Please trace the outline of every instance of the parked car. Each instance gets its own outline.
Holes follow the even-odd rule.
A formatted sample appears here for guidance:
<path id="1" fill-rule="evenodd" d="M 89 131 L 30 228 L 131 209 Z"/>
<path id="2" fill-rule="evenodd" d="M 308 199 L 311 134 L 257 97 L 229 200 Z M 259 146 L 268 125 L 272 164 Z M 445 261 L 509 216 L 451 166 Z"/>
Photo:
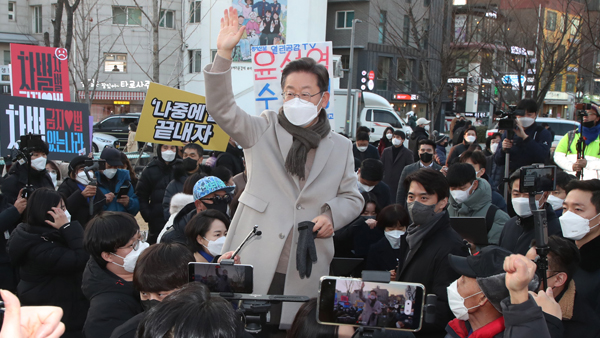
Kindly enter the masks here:
<path id="1" fill-rule="evenodd" d="M 119 143 L 117 138 L 111 135 L 106 134 L 97 132 L 93 132 L 92 141 L 93 152 L 98 153 L 96 152 L 100 152 L 106 147 L 113 147 L 117 148 L 119 147 Z"/>
<path id="2" fill-rule="evenodd" d="M 540 117 L 536 119 L 536 123 L 540 125 L 543 123 L 547 123 L 552 131 L 555 133 L 554 139 L 551 147 L 552 151 L 554 150 L 564 135 L 568 133 L 571 130 L 577 129 L 579 125 L 577 121 L 561 119 L 559 118 L 548 118 Z M 487 137 L 498 131 L 496 123 L 496 129 L 489 129 L 487 132 Z"/>
<path id="3" fill-rule="evenodd" d="M 124 149 L 127 143 L 128 135 L 128 127 L 130 123 L 138 124 L 141 113 L 130 113 L 129 114 L 111 115 L 98 122 L 93 125 L 93 133 L 102 133 L 110 135 L 118 139 L 119 143 L 119 149 Z"/>

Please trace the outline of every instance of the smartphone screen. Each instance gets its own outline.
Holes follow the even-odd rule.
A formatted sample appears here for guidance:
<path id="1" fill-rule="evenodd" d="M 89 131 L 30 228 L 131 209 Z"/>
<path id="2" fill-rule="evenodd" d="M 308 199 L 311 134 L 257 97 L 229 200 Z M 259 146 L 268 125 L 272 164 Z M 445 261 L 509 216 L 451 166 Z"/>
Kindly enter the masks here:
<path id="1" fill-rule="evenodd" d="M 360 326 L 411 331 L 417 331 L 421 329 L 422 321 L 422 313 L 425 289 L 422 284 L 415 283 L 393 282 L 387 283 L 363 282 L 359 279 L 339 277 L 322 277 L 320 287 L 317 314 L 318 322 L 323 324 Z"/>
<path id="2" fill-rule="evenodd" d="M 526 167 L 521 168 L 520 183 L 519 191 L 523 193 L 540 193 L 546 191 L 552 191 L 556 190 L 556 166 L 546 166 L 542 168 Z"/>
<path id="3" fill-rule="evenodd" d="M 234 264 L 236 265 L 222 265 L 214 263 L 200 263 L 192 262 L 188 264 L 189 270 L 189 282 L 198 281 L 203 283 L 208 286 L 211 292 L 222 293 L 253 293 L 253 267 L 250 265 Z"/>

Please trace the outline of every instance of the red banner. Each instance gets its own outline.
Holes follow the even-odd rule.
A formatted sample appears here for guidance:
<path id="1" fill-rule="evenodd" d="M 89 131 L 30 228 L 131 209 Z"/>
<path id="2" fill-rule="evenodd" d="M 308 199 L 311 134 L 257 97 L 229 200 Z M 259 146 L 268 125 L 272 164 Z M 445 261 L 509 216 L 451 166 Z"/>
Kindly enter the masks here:
<path id="1" fill-rule="evenodd" d="M 11 77 L 12 95 L 14 96 L 58 101 L 70 101 L 70 92 L 68 68 L 68 57 L 66 49 L 62 48 L 44 47 L 29 45 L 15 44 L 11 44 L 10 48 L 11 52 L 11 63 L 12 73 Z"/>

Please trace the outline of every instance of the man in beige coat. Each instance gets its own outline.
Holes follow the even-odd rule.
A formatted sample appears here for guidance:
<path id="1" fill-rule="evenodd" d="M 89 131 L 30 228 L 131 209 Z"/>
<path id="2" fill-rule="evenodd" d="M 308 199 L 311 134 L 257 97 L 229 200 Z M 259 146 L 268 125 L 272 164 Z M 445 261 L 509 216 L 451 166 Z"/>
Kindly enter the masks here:
<path id="1" fill-rule="evenodd" d="M 218 51 L 214 63 L 204 69 L 207 109 L 220 127 L 243 147 L 247 168 L 247 185 L 239 200 L 239 205 L 231 224 L 222 252 L 233 250 L 239 245 L 256 224 L 263 234 L 248 242 L 240 253 L 243 263 L 254 265 L 254 294 L 265 294 L 278 288 L 276 284 L 283 284 L 283 295 L 317 296 L 320 276 L 329 275 L 329 266 L 334 254 L 333 231 L 347 225 L 360 214 L 364 202 L 357 188 L 351 142 L 342 136 L 332 132 L 324 108 L 329 100 L 328 85 L 329 79 L 325 67 L 318 65 L 311 59 L 301 59 L 288 64 L 281 75 L 284 95 L 284 108 L 279 112 L 265 111 L 259 116 L 250 116 L 236 105 L 232 89 L 231 68 L 231 53 L 241 37 L 244 27 L 238 28 L 236 10 L 230 8 L 223 17 L 217 43 Z M 310 277 L 301 279 L 296 264 L 296 247 L 298 240 L 298 222 L 311 221 L 315 223 L 313 231 L 318 231 L 315 240 L 318 261 L 313 265 Z M 279 328 L 288 329 L 301 303 L 284 303 Z"/>

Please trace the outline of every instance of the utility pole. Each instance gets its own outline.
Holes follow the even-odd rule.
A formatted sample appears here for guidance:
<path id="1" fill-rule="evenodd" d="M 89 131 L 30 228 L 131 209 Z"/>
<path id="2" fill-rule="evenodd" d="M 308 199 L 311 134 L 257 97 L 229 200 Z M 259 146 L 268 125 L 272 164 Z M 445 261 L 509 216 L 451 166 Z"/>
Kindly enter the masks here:
<path id="1" fill-rule="evenodd" d="M 351 92 L 353 80 L 353 69 L 354 49 L 355 31 L 355 27 L 357 23 L 361 23 L 362 21 L 358 19 L 353 19 L 352 22 L 351 36 L 350 51 L 348 73 L 347 98 L 346 116 L 345 131 L 346 135 L 350 136 L 351 97 Z"/>

